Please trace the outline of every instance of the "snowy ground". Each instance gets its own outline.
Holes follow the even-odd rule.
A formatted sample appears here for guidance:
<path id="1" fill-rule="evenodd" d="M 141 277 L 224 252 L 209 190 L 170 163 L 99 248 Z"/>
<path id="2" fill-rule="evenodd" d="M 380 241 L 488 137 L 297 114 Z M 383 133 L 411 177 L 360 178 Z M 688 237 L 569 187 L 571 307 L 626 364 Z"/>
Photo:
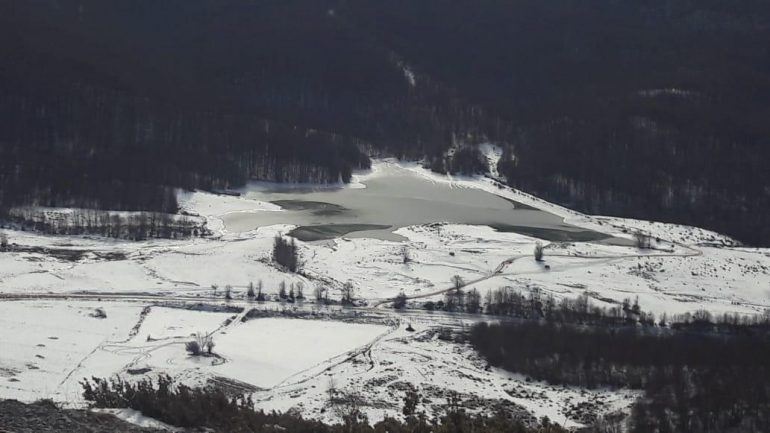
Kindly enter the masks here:
<path id="1" fill-rule="evenodd" d="M 521 415 L 528 412 L 538 419 L 545 416 L 565 426 L 578 426 L 578 421 L 566 415 L 579 403 L 586 401 L 596 402 L 601 413 L 626 408 L 638 395 L 632 392 L 587 391 L 527 381 L 524 376 L 514 375 L 498 369 L 488 369 L 485 362 L 468 346 L 440 340 L 434 327 L 425 323 L 426 329 L 418 325 L 416 333 L 408 332 L 401 326 L 346 363 L 340 364 L 309 380 L 280 388 L 257 402 L 260 406 L 281 410 L 291 403 L 309 415 L 330 421 L 336 421 L 334 413 L 327 410 L 329 386 L 358 393 L 366 398 L 369 418 L 376 421 L 387 415 L 394 416 L 400 412 L 407 389 L 415 389 L 423 398 L 418 408 L 430 414 L 442 414 L 451 393 L 459 396 L 468 410 L 487 410 L 498 407 Z"/>
<path id="2" fill-rule="evenodd" d="M 108 318 L 98 319 L 91 316 L 102 303 L 92 302 L 73 303 L 41 301 L 0 302 L 0 340 L 2 347 L 0 354 L 0 392 L 3 397 L 29 401 L 45 398 L 52 398 L 59 401 L 80 401 L 80 387 L 77 382 L 85 375 L 104 376 L 116 373 L 115 364 L 120 361 L 108 351 L 101 350 L 106 343 L 125 340 L 138 319 L 142 306 L 121 303 L 109 306 Z"/>
<path id="3" fill-rule="evenodd" d="M 470 410 L 501 408 L 516 413 L 538 417 L 546 416 L 565 425 L 580 425 L 575 409 L 581 402 L 592 402 L 600 413 L 627 407 L 637 394 L 629 391 L 589 391 L 528 381 L 524 377 L 489 368 L 468 345 L 438 339 L 440 327 L 466 328 L 473 320 L 443 320 L 443 314 L 390 317 L 390 311 L 361 315 L 332 311 L 318 313 L 315 319 L 268 317 L 242 320 L 249 308 L 263 308 L 271 314 L 278 314 L 277 309 L 312 311 L 312 305 L 296 307 L 254 304 L 243 301 L 232 302 L 230 307 L 246 307 L 243 313 L 202 311 L 115 301 L 36 301 L 0 302 L 0 340 L 4 343 L 0 362 L 0 396 L 27 401 L 50 397 L 71 407 L 82 405 L 80 382 L 86 378 L 119 375 L 129 380 L 167 374 L 177 381 L 194 386 L 213 383 L 240 392 L 252 392 L 258 407 L 268 410 L 302 410 L 302 415 L 337 422 L 335 411 L 329 409 L 329 387 L 365 396 L 367 413 L 372 421 L 399 414 L 406 391 L 415 388 L 423 398 L 419 408 L 430 414 L 441 414 L 451 392 L 461 397 Z M 215 343 L 214 356 L 194 357 L 185 353 L 184 344 L 197 332 L 211 335 Z M 119 415 L 147 424 L 139 415 L 128 412 Z M 106 311 L 106 319 L 92 316 L 97 307 Z M 405 331 L 407 322 L 416 328 L 415 332 Z"/>
<path id="4" fill-rule="evenodd" d="M 770 250 L 739 247 L 726 236 L 691 227 L 580 214 L 518 191 L 498 187 L 492 178 L 439 176 L 412 164 L 378 161 L 370 172 L 356 175 L 352 188 L 365 188 L 367 179 L 410 171 L 430 182 L 446 182 L 455 188 L 478 188 L 557 215 L 570 224 L 614 236 L 612 243 L 546 243 L 545 264 L 533 261 L 534 238 L 514 233 L 502 233 L 485 226 L 438 224 L 404 227 L 395 232 L 407 240 L 399 242 L 354 237 L 300 244 L 304 276 L 282 272 L 269 262 L 273 236 L 290 231 L 294 226 L 277 225 L 240 233 L 229 232 L 220 219 L 229 212 L 283 212 L 278 206 L 241 197 L 196 192 L 179 194 L 185 211 L 205 217 L 214 236 L 204 239 L 131 242 L 81 237 L 56 237 L 6 230 L 10 242 L 24 249 L 0 253 L 0 343 L 0 396 L 31 400 L 48 397 L 63 401 L 79 402 L 81 377 L 120 374 L 136 378 L 129 371 L 166 372 L 191 383 L 221 382 L 253 392 L 260 408 L 285 410 L 297 406 L 313 417 L 331 419 L 335 415 L 325 409 L 330 378 L 341 389 L 361 391 L 373 402 L 368 412 L 373 419 L 399 414 L 404 391 L 412 385 L 428 395 L 425 410 L 440 410 L 448 391 L 460 393 L 466 401 L 488 408 L 493 399 L 569 425 L 579 422 L 570 408 L 588 400 L 605 411 L 628 405 L 633 395 L 616 392 L 591 392 L 532 383 L 498 370 L 488 370 L 468 347 L 436 338 L 436 328 L 466 326 L 468 318 L 417 311 L 398 314 L 388 309 L 386 300 L 404 291 L 415 308 L 424 301 L 440 299 L 455 274 L 483 293 L 506 285 L 525 292 L 534 288 L 558 297 L 588 294 L 601 306 L 637 297 L 643 310 L 658 313 L 681 313 L 704 309 L 714 312 L 761 313 L 770 306 Z M 206 312 L 156 306 L 161 302 L 222 304 L 225 285 L 232 285 L 236 306 L 251 307 L 244 299 L 247 284 L 262 282 L 269 297 L 276 296 L 279 282 L 302 283 L 309 298 L 316 284 L 330 289 L 331 298 L 339 298 L 343 282 L 352 282 L 356 297 L 369 306 L 358 310 L 379 316 L 375 322 L 265 318 L 241 322 L 242 313 Z M 214 333 L 217 357 L 193 359 L 186 356 L 182 347 L 194 332 Z M 642 229 L 659 239 L 649 251 L 632 247 L 632 232 Z M 97 306 L 106 309 L 107 319 L 91 317 Z M 404 332 L 406 322 L 415 323 L 416 333 Z M 291 308 L 274 301 L 271 308 Z M 404 264 L 403 249 L 411 259 Z"/>

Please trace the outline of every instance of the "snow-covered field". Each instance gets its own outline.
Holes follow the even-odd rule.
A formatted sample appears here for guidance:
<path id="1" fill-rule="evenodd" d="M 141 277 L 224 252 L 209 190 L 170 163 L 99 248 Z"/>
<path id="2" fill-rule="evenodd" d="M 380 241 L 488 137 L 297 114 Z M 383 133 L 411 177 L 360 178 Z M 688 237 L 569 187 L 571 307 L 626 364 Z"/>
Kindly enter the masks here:
<path id="1" fill-rule="evenodd" d="M 513 411 L 527 410 L 537 417 L 545 416 L 573 426 L 578 424 L 566 415 L 578 402 L 594 402 L 602 412 L 627 406 L 636 395 L 632 392 L 588 391 L 527 381 L 522 377 L 496 369 L 489 369 L 470 347 L 438 339 L 438 329 L 448 324 L 440 316 L 416 316 L 409 320 L 416 332 L 406 332 L 404 322 L 390 320 L 386 314 L 336 322 L 334 311 L 315 319 L 268 317 L 242 321 L 244 314 L 192 310 L 154 306 L 148 309 L 142 304 L 133 302 L 45 301 L 0 302 L 0 340 L 4 345 L 0 360 L 0 395 L 25 401 L 52 398 L 69 406 L 82 405 L 80 382 L 86 378 L 119 375 L 129 380 L 166 374 L 180 382 L 195 386 L 215 383 L 253 394 L 258 407 L 270 410 L 302 409 L 304 415 L 336 422 L 334 412 L 327 411 L 329 386 L 366 396 L 369 419 L 374 421 L 399 412 L 404 394 L 410 388 L 418 389 L 425 398 L 420 408 L 430 413 L 441 413 L 451 391 L 462 397 L 471 409 L 503 407 Z M 185 352 L 184 344 L 197 332 L 211 334 L 215 343 L 214 357 L 192 357 Z M 107 318 L 93 317 L 96 308 L 103 308 Z M 255 305 L 240 301 L 231 304 L 248 308 Z M 467 326 L 457 321 L 452 326 Z"/>
<path id="2" fill-rule="evenodd" d="M 450 390 L 482 408 L 497 400 L 568 425 L 577 423 L 567 416 L 575 404 L 591 400 L 604 411 L 628 405 L 634 394 L 618 392 L 590 392 L 535 383 L 485 366 L 469 347 L 436 338 L 438 327 L 465 327 L 470 319 L 418 311 L 398 313 L 388 309 L 386 301 L 403 291 L 415 308 L 425 301 L 441 299 L 456 274 L 482 293 L 505 286 L 526 292 L 535 288 L 559 298 L 587 293 L 600 306 L 638 297 L 642 310 L 670 314 L 704 309 L 717 313 L 759 314 L 770 306 L 770 250 L 740 247 L 723 235 L 692 227 L 580 214 L 518 191 L 499 187 L 491 178 L 439 176 L 413 164 L 378 160 L 371 171 L 356 175 L 352 188 L 366 188 L 366 180 L 408 172 L 429 182 L 444 183 L 454 188 L 476 188 L 558 215 L 571 225 L 611 235 L 610 242 L 545 243 L 545 263 L 536 263 L 531 255 L 537 239 L 520 234 L 498 232 L 490 227 L 440 223 L 402 227 L 394 231 L 405 241 L 389 241 L 351 236 L 321 242 L 298 242 L 303 260 L 303 275 L 285 273 L 269 262 L 274 235 L 290 231 L 295 226 L 275 225 L 246 232 L 229 232 L 221 217 L 232 212 L 285 212 L 277 205 L 248 198 L 197 192 L 179 193 L 184 211 L 204 217 L 214 235 L 208 238 L 133 242 L 83 237 L 55 237 L 5 229 L 10 242 L 25 249 L 0 253 L 0 396 L 31 400 L 48 397 L 76 404 L 81 400 L 79 382 L 83 377 L 119 374 L 129 377 L 167 373 L 184 382 L 203 383 L 221 381 L 253 392 L 260 408 L 286 410 L 296 406 L 309 416 L 331 420 L 333 413 L 324 410 L 330 379 L 340 388 L 364 393 L 371 404 L 368 415 L 375 420 L 387 414 L 398 415 L 406 388 L 420 388 L 430 401 L 424 404 L 426 411 L 440 410 Z M 330 297 L 338 299 L 343 283 L 351 281 L 358 299 L 369 306 L 357 310 L 377 315 L 378 320 L 335 321 L 333 314 L 322 320 L 275 318 L 241 320 L 252 304 L 244 299 L 247 284 L 261 281 L 268 297 L 276 295 L 279 283 L 302 283 L 308 298 L 317 285 L 330 289 Z M 184 343 L 196 332 L 213 333 L 216 357 L 191 358 L 184 353 Z M 164 303 L 222 305 L 225 285 L 233 286 L 233 306 L 246 309 L 241 313 L 166 308 Z M 635 230 L 644 230 L 657 240 L 649 251 L 635 248 L 631 239 Z M 303 307 L 268 301 L 260 309 L 314 309 L 308 299 Z M 99 306 L 108 314 L 106 318 L 91 317 Z M 414 323 L 415 333 L 403 331 L 407 323 Z M 402 260 L 405 248 L 410 261 Z"/>
<path id="3" fill-rule="evenodd" d="M 54 301 L 15 301 L 0 303 L 0 396 L 30 401 L 45 398 L 52 398 L 63 402 L 80 399 L 80 387 L 77 382 L 85 376 L 97 376 L 110 375 L 117 371 L 116 364 L 119 360 L 108 351 L 100 350 L 105 344 L 125 340 L 138 319 L 142 309 L 141 305 L 117 303 L 110 305 L 107 319 L 92 318 L 95 309 L 105 304 L 96 302 L 84 302 L 70 303 Z"/>
<path id="4" fill-rule="evenodd" d="M 217 350 L 227 355 L 229 363 L 221 368 L 221 375 L 267 389 L 283 383 L 301 381 L 316 370 L 324 368 L 327 363 L 334 362 L 335 358 L 374 341 L 378 336 L 387 332 L 389 328 L 381 325 L 363 324 L 352 324 L 341 322 L 316 320 L 303 320 L 283 318 L 263 318 L 249 321 L 229 331 L 216 340 Z"/>

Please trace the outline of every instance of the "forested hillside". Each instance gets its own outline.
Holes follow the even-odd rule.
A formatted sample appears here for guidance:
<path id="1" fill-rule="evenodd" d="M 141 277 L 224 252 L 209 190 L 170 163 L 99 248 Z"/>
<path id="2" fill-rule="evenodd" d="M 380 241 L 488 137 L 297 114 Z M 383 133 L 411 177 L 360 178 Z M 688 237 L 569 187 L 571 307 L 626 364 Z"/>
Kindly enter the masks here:
<path id="1" fill-rule="evenodd" d="M 3 62 L 1 87 L 2 201 L 5 205 L 33 201 L 55 205 L 72 205 L 135 209 L 170 210 L 175 207 L 174 199 L 162 186 L 217 188 L 240 184 L 247 178 L 325 182 L 349 179 L 351 169 L 369 165 L 360 149 L 367 149 L 369 140 L 385 146 L 397 143 L 412 155 L 421 156 L 420 142 L 443 143 L 448 135 L 420 138 L 439 129 L 428 126 L 433 110 L 422 101 L 431 95 L 411 95 L 403 73 L 385 51 L 356 38 L 328 17 L 325 9 L 308 0 L 286 3 L 240 1 L 224 6 L 216 1 L 166 1 L 2 2 L 0 27 Z M 444 99 L 434 104 L 442 109 L 452 104 Z"/>
<path id="2" fill-rule="evenodd" d="M 221 3 L 209 0 L 0 0 L 0 212 L 20 203 L 161 211 L 176 210 L 173 188 L 221 188 L 242 184 L 247 178 L 321 182 L 347 181 L 353 168 L 366 167 L 372 154 L 426 159 L 435 170 L 476 165 L 443 162 L 447 148 L 493 140 L 508 149 L 499 168 L 511 185 L 586 211 L 695 224 L 723 231 L 749 243 L 770 244 L 770 231 L 763 218 L 770 209 L 770 172 L 765 166 L 770 156 L 770 44 L 770 3 L 758 0 L 648 0 L 635 2 L 555 0 L 408 0 L 235 0 Z"/>

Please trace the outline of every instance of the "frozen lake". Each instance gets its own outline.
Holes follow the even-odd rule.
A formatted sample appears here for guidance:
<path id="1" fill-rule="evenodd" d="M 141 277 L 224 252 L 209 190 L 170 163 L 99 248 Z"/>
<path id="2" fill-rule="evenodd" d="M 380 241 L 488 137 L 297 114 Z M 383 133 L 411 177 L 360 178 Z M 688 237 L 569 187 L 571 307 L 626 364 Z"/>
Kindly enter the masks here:
<path id="1" fill-rule="evenodd" d="M 285 210 L 277 212 L 269 211 L 254 211 L 232 212 L 221 216 L 227 230 L 233 232 L 243 232 L 274 224 L 290 224 L 300 226 L 291 234 L 299 239 L 308 241 L 334 238 L 342 235 L 390 240 L 403 240 L 392 231 L 405 226 L 439 222 L 491 226 L 502 231 L 511 231 L 552 240 L 577 241 L 597 240 L 607 237 L 602 234 L 566 224 L 562 218 L 547 212 L 520 204 L 497 195 L 475 188 L 458 187 L 450 183 L 434 182 L 409 170 L 394 166 L 390 167 L 361 182 L 366 188 L 294 187 L 261 183 L 254 184 L 241 190 L 244 198 L 274 203 Z"/>

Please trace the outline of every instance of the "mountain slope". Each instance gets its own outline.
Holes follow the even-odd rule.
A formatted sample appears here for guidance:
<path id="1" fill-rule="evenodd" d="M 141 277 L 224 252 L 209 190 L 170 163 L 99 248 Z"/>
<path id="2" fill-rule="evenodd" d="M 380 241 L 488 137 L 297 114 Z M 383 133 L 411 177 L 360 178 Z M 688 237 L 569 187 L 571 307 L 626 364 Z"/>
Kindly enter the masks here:
<path id="1" fill-rule="evenodd" d="M 770 175 L 762 163 L 768 159 L 770 83 L 770 5 L 758 0 L 738 1 L 647 0 L 640 2 L 549 0 L 410 1 L 342 0 L 231 1 L 187 0 L 112 2 L 91 0 L 0 2 L 0 52 L 6 60 L 0 69 L 0 211 L 24 203 L 171 211 L 177 206 L 171 187 L 218 188 L 237 185 L 249 178 L 322 182 L 347 181 L 352 169 L 369 166 L 367 153 L 427 159 L 436 170 L 446 169 L 442 154 L 451 147 L 491 140 L 506 147 L 498 170 L 512 185 L 584 211 L 699 225 L 731 234 L 750 244 L 770 244 L 770 230 L 762 218 L 770 208 Z"/>

